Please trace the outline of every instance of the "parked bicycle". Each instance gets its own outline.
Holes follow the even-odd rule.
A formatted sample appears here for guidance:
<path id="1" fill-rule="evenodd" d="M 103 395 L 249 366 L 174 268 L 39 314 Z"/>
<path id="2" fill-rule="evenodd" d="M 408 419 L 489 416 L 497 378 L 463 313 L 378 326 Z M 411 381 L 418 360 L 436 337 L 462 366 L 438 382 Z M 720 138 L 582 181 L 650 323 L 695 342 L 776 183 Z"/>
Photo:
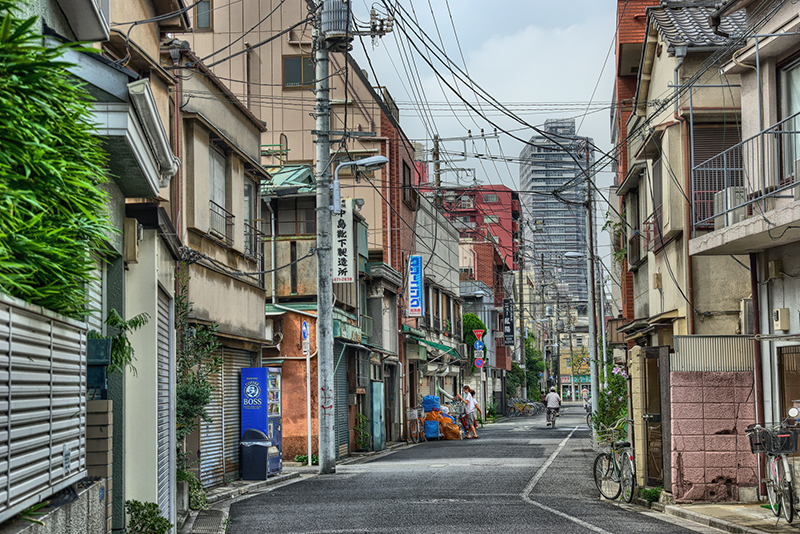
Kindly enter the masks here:
<path id="1" fill-rule="evenodd" d="M 538 402 L 534 402 L 522 397 L 517 397 L 515 398 L 511 398 L 508 402 L 508 407 L 509 415 L 513 417 L 522 415 L 529 416 L 537 415 L 542 413 L 544 407 L 542 403 Z"/>
<path id="2" fill-rule="evenodd" d="M 427 441 L 424 431 L 424 410 L 420 407 L 412 409 L 408 409 L 406 414 L 408 429 L 408 438 L 414 443 L 418 443 L 422 441 Z"/>
<path id="3" fill-rule="evenodd" d="M 633 421 L 628 419 L 621 419 L 609 428 L 601 424 L 601 428 L 598 434 L 598 440 L 602 446 L 606 446 L 609 450 L 598 455 L 594 462 L 594 477 L 597 488 L 604 497 L 611 500 L 616 499 L 621 493 L 625 502 L 631 503 L 635 492 L 635 468 L 633 451 L 630 442 L 621 440 L 626 436 L 627 430 L 626 424 Z"/>
<path id="4" fill-rule="evenodd" d="M 771 427 L 764 427 L 758 424 L 749 425 L 746 430 L 753 454 L 765 453 L 767 455 L 765 484 L 770 507 L 775 516 L 783 515 L 788 523 L 792 523 L 795 514 L 796 496 L 794 490 L 794 477 L 793 468 L 788 459 L 788 455 L 797 452 L 798 444 L 798 418 L 800 411 L 796 408 L 790 408 L 788 417 L 779 424 Z"/>
<path id="5" fill-rule="evenodd" d="M 592 428 L 592 411 L 591 400 L 592 399 L 588 398 L 584 400 L 584 408 L 587 414 L 586 417 L 586 423 L 589 428 Z"/>

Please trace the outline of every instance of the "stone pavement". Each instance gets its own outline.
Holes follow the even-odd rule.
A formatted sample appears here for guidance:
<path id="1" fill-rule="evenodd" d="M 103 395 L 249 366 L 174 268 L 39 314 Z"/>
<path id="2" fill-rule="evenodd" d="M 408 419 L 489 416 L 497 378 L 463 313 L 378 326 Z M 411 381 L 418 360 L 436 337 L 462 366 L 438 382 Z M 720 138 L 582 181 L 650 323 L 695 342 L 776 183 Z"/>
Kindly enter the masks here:
<path id="1" fill-rule="evenodd" d="M 769 508 L 764 508 L 758 503 L 749 504 L 733 503 L 698 503 L 685 505 L 653 503 L 652 509 L 671 515 L 716 528 L 727 532 L 736 533 L 797 533 L 800 529 L 800 519 L 796 518 L 792 524 L 787 524 L 783 518 L 775 517 Z"/>

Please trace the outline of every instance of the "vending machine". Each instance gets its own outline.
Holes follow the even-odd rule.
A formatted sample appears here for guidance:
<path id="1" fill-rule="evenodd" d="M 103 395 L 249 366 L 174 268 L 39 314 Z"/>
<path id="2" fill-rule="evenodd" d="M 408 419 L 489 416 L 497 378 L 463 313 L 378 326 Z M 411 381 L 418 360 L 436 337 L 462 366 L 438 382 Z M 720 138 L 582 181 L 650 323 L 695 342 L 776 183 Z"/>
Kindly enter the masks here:
<path id="1" fill-rule="evenodd" d="M 269 442 L 266 461 L 267 465 L 267 475 L 276 474 L 282 471 L 282 419 L 281 368 L 245 368 L 241 370 L 241 421 L 240 436 L 244 439 L 246 430 L 257 430 L 263 433 Z M 247 436 L 250 441 L 253 437 L 252 432 Z"/>

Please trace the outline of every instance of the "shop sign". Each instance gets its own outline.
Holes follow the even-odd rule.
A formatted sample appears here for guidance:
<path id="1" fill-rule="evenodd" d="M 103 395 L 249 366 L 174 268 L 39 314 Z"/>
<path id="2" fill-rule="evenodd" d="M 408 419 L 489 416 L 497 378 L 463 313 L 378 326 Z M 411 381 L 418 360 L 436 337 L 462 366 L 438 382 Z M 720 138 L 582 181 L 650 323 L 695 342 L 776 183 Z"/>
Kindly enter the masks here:
<path id="1" fill-rule="evenodd" d="M 341 198 L 341 213 L 332 213 L 333 250 L 333 283 L 350 283 L 354 282 L 354 262 L 355 254 L 354 252 L 352 200 L 348 198 Z"/>
<path id="2" fill-rule="evenodd" d="M 509 298 L 503 298 L 503 323 L 504 345 L 509 346 L 514 346 L 514 322 L 513 301 Z"/>
<path id="3" fill-rule="evenodd" d="M 409 259 L 409 300 L 408 317 L 422 317 L 424 310 L 424 294 L 423 275 L 422 256 L 418 255 L 412 255 Z"/>

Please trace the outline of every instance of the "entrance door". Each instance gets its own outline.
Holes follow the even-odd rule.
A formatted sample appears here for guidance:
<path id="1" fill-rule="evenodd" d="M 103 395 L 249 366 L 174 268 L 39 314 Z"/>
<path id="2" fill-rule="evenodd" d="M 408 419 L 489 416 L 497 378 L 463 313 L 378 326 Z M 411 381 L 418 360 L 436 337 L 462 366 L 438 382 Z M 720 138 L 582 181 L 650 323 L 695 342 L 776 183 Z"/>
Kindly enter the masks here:
<path id="1" fill-rule="evenodd" d="M 385 450 L 385 422 L 384 413 L 385 409 L 384 388 L 384 382 L 372 381 L 371 384 L 372 410 L 371 416 L 373 445 L 374 451 Z"/>
<path id="2" fill-rule="evenodd" d="M 643 418 L 645 422 L 645 435 L 647 452 L 645 477 L 648 486 L 662 486 L 662 429 L 660 383 L 659 378 L 659 347 L 646 347 L 644 352 L 645 358 L 645 408 Z"/>

